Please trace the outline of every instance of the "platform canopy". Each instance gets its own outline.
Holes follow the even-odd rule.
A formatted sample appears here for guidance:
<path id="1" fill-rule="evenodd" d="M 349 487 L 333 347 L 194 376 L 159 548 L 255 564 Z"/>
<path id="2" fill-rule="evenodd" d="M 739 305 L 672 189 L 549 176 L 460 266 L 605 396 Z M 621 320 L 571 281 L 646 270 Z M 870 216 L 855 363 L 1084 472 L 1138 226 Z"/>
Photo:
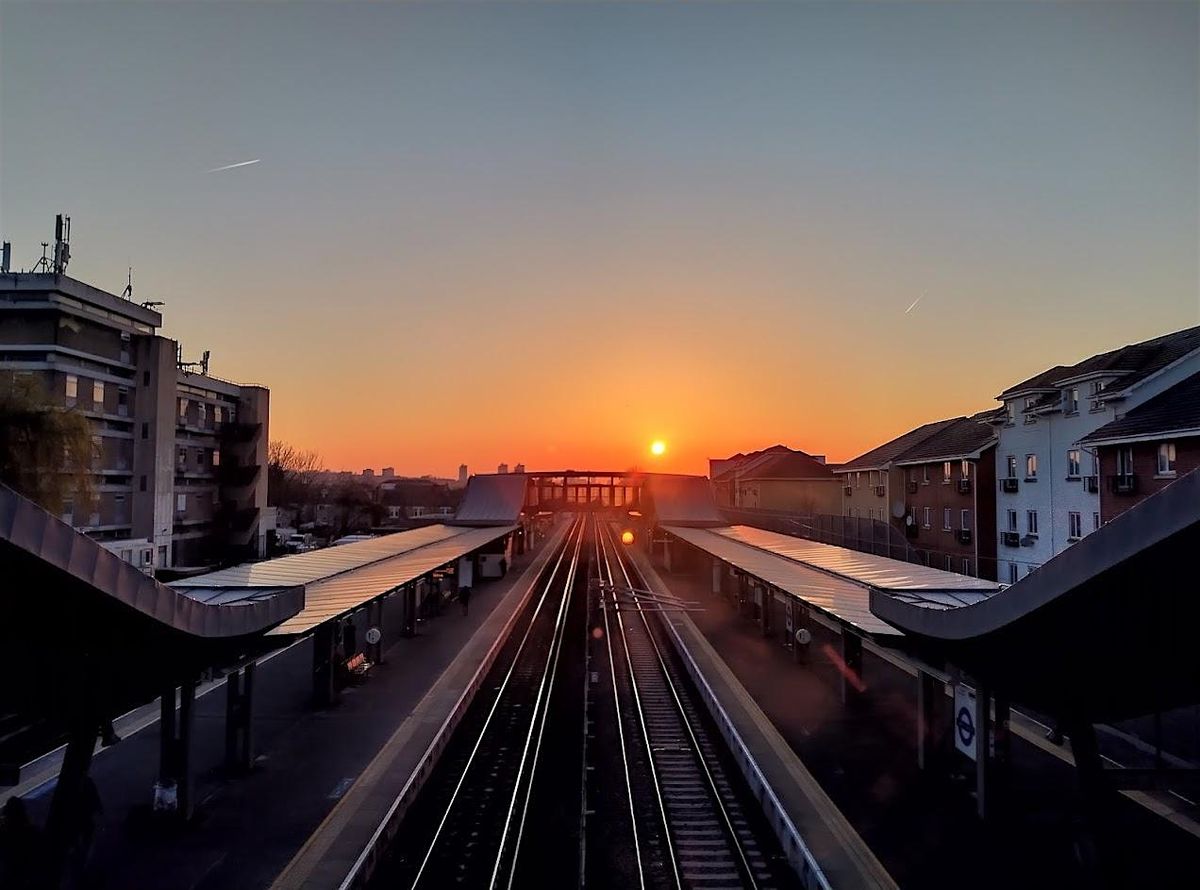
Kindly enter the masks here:
<path id="1" fill-rule="evenodd" d="M 505 525 L 518 522 L 525 503 L 527 479 L 526 474 L 507 473 L 499 474 L 474 475 L 470 478 L 453 521 L 457 525 Z"/>
<path id="2" fill-rule="evenodd" d="M 304 608 L 270 631 L 273 636 L 304 633 L 322 623 L 350 611 L 402 585 L 415 580 L 513 532 L 515 525 L 474 529 L 437 524 L 385 535 L 376 538 L 226 569 L 173 582 L 172 586 L 192 598 L 207 603 L 244 602 L 267 596 L 281 586 L 303 584 Z"/>
<path id="3" fill-rule="evenodd" d="M 691 527 L 708 527 L 724 525 L 727 521 L 721 516 L 716 504 L 711 485 L 707 477 L 698 476 L 663 474 L 647 474 L 643 491 L 644 507 L 651 512 L 657 524 Z"/>
<path id="4" fill-rule="evenodd" d="M 1196 657 L 1200 615 L 1200 587 L 1196 580 L 1196 555 L 1200 550 L 1200 469 L 1182 477 L 1087 536 L 1001 592 L 975 603 L 934 602 L 917 592 L 872 591 L 871 612 L 924 646 L 928 653 L 961 666 L 1011 696 L 1053 714 L 1086 718 L 1093 721 L 1112 720 L 1200 702 L 1200 658 Z"/>

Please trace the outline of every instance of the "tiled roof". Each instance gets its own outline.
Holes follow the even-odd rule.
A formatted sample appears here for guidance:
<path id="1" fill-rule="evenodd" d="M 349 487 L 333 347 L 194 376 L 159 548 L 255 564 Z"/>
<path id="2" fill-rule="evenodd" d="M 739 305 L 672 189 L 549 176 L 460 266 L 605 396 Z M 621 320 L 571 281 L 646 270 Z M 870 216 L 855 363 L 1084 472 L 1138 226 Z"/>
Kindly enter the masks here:
<path id="1" fill-rule="evenodd" d="M 764 464 L 777 454 L 803 454 L 803 452 L 796 452 L 784 445 L 778 444 L 773 446 L 746 454 L 740 454 L 734 455 L 726 460 L 732 462 L 730 466 L 713 477 L 713 482 L 735 476 L 742 477 L 746 472 Z"/>
<path id="2" fill-rule="evenodd" d="M 1161 370 L 1175 361 L 1200 348 L 1200 325 L 1093 356 L 1070 366 L 1057 366 L 1007 389 L 997 397 L 1002 400 L 1022 392 L 1058 386 L 1064 381 L 1077 377 L 1100 372 L 1120 373 L 1119 388 L 1124 389 Z"/>
<path id="3" fill-rule="evenodd" d="M 957 419 L 896 457 L 897 462 L 929 460 L 962 459 L 979 451 L 996 441 L 996 433 L 992 427 L 975 415 Z"/>
<path id="4" fill-rule="evenodd" d="M 878 469 L 897 459 L 902 454 L 946 427 L 963 418 L 954 418 L 926 424 L 908 432 L 838 467 L 838 472 L 873 469 Z"/>
<path id="5" fill-rule="evenodd" d="M 792 452 L 772 454 L 767 460 L 749 469 L 743 469 L 738 475 L 744 480 L 793 479 L 833 479 L 833 474 L 828 467 L 804 452 L 792 451 Z"/>
<path id="6" fill-rule="evenodd" d="M 1152 436 L 1158 434 L 1168 434 L 1179 431 L 1200 429 L 1200 373 L 1197 373 L 1131 410 L 1121 418 L 1110 422 L 1094 431 L 1081 441 L 1085 443 Z"/>

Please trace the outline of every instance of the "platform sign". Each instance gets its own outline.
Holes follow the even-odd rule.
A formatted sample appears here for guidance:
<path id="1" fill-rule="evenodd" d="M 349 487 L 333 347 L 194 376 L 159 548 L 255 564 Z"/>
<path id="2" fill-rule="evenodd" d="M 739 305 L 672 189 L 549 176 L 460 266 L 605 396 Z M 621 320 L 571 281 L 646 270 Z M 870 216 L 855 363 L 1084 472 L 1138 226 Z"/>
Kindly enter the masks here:
<path id="1" fill-rule="evenodd" d="M 955 744 L 957 749 L 974 761 L 977 757 L 979 729 L 976 725 L 976 698 L 974 692 L 960 684 L 955 684 L 954 689 L 954 723 L 953 727 Z"/>
<path id="2" fill-rule="evenodd" d="M 790 597 L 785 601 L 785 635 L 790 640 L 794 630 L 794 618 L 793 603 Z"/>

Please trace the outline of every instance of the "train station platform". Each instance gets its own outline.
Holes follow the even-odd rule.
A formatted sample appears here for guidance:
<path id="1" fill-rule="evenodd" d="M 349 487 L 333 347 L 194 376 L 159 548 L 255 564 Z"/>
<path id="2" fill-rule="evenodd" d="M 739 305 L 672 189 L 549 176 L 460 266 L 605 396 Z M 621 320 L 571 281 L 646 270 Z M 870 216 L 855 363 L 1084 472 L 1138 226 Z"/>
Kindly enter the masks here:
<path id="1" fill-rule="evenodd" d="M 1041 738 L 1046 729 L 1024 714 L 1013 711 L 1011 747 L 1012 769 L 1005 808 L 987 821 L 978 817 L 973 796 L 975 765 L 955 752 L 949 738 L 950 723 L 945 703 L 938 712 L 947 718 L 927 727 L 940 769 L 921 769 L 917 753 L 921 709 L 915 667 L 906 665 L 903 654 L 876 644 L 865 647 L 857 677 L 864 693 L 847 699 L 838 692 L 843 670 L 836 635 L 816 626 L 806 653 L 785 646 L 778 628 L 768 629 L 742 611 L 732 593 L 714 593 L 708 565 L 679 565 L 668 571 L 657 551 L 653 559 L 665 591 L 701 607 L 676 623 L 693 625 L 719 659 L 709 677 L 731 674 L 815 783 L 901 888 L 952 888 L 1065 887 L 1086 885 L 1074 853 L 1086 807 L 1068 751 Z M 1187 887 L 1192 883 L 1194 863 L 1200 858 L 1200 839 L 1167 815 L 1124 796 L 1113 809 L 1118 847 L 1111 886 Z M 808 826 L 818 844 L 821 830 L 819 819 Z"/>
<path id="2" fill-rule="evenodd" d="M 160 726 L 151 713 L 138 713 L 120 744 L 98 750 L 90 767 L 104 811 L 85 871 L 77 886 L 102 890 L 122 888 L 214 890 L 269 887 L 371 766 L 378 754 L 427 699 L 445 675 L 480 648 L 511 610 L 525 580 L 548 549 L 543 546 L 514 558 L 506 578 L 475 585 L 468 616 L 461 615 L 456 604 L 448 604 L 442 614 L 419 620 L 414 637 L 395 637 L 361 685 L 348 686 L 333 707 L 312 708 L 313 634 L 278 638 L 280 648 L 256 660 L 256 706 L 252 717 L 256 756 L 248 774 L 231 775 L 225 768 L 226 738 L 224 680 L 200 686 L 195 702 L 192 748 L 196 809 L 188 822 L 156 819 L 150 808 L 157 776 Z M 42 782 L 20 790 L 36 823 L 45 821 L 55 780 L 52 767 Z M 397 627 L 405 605 L 400 595 L 384 597 L 381 612 L 383 623 Z"/>

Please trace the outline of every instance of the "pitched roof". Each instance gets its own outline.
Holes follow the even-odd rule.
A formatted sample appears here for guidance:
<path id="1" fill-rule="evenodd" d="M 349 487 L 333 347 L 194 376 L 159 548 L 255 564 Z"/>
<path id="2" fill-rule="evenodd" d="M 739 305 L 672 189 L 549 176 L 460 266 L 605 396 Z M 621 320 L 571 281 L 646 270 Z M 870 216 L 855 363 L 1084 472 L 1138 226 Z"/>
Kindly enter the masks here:
<path id="1" fill-rule="evenodd" d="M 833 479 L 833 475 L 829 467 L 804 452 L 798 451 L 770 454 L 767 459 L 751 468 L 742 470 L 738 475 L 744 480 L 797 479 Z"/>
<path id="2" fill-rule="evenodd" d="M 929 423 L 903 434 L 843 464 L 838 468 L 838 472 L 861 470 L 878 469 L 897 459 L 902 454 L 949 425 L 957 422 L 963 418 L 953 418 Z"/>
<path id="3" fill-rule="evenodd" d="M 747 471 L 757 467 L 769 461 L 774 455 L 796 453 L 801 454 L 805 452 L 795 452 L 784 445 L 778 444 L 773 446 L 746 454 L 740 453 L 726 459 L 731 464 L 713 477 L 713 481 L 725 479 L 734 475 L 743 476 Z"/>
<path id="4" fill-rule="evenodd" d="M 964 459 L 979 452 L 995 442 L 997 438 L 995 431 L 982 417 L 992 412 L 981 412 L 970 417 L 959 418 L 913 446 L 895 458 L 898 463 L 921 461 Z"/>
<path id="5" fill-rule="evenodd" d="M 1157 372 L 1193 351 L 1200 349 L 1200 326 L 1196 326 L 1092 356 L 1071 366 L 1057 366 L 1006 389 L 997 398 L 1002 400 L 1024 392 L 1053 388 L 1075 378 L 1103 372 L 1120 374 L 1119 389 L 1126 389 Z"/>
<path id="6" fill-rule="evenodd" d="M 1085 443 L 1130 439 L 1189 430 L 1200 430 L 1200 372 L 1178 383 L 1151 399 L 1131 410 L 1122 417 L 1096 429 L 1081 441 Z"/>

